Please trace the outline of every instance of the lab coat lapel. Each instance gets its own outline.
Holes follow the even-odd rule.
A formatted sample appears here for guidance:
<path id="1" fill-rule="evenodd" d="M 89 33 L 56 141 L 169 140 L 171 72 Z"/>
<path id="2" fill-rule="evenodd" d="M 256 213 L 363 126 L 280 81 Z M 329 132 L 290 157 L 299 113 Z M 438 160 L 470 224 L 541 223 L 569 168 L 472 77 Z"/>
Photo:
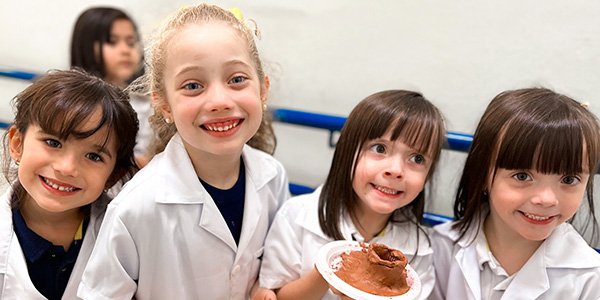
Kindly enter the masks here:
<path id="1" fill-rule="evenodd" d="M 543 243 L 527 262 L 515 275 L 515 277 L 507 288 L 503 295 L 503 299 L 536 299 L 550 288 L 549 280 L 546 267 L 544 261 L 545 246 Z"/>
<path id="2" fill-rule="evenodd" d="M 259 195 L 255 189 L 251 177 L 246 179 L 245 201 L 241 234 L 236 257 L 236 264 L 254 238 L 254 233 L 259 225 L 260 220 L 266 221 L 269 218 L 266 216 L 267 210 L 262 208 L 264 207 Z"/>
<path id="3" fill-rule="evenodd" d="M 265 185 L 277 175 L 277 171 L 271 167 L 266 162 L 262 162 L 260 156 L 255 155 L 254 151 L 260 151 L 245 145 L 242 154 L 245 166 L 246 173 L 244 215 L 243 216 L 242 230 L 238 247 L 238 254 L 236 257 L 236 262 L 241 257 L 241 253 L 245 252 L 249 245 L 256 237 L 254 236 L 257 229 L 264 222 L 268 222 L 268 209 L 263 208 L 266 204 Z M 268 228 L 268 224 L 263 224 L 266 231 Z"/>
<path id="4" fill-rule="evenodd" d="M 160 170 L 174 170 L 162 174 L 165 184 L 156 191 L 159 195 L 156 202 L 170 204 L 178 204 L 201 205 L 201 209 L 199 226 L 221 240 L 226 244 L 235 252 L 237 247 L 232 235 L 219 210 L 214 201 L 205 189 L 199 180 L 188 154 L 179 135 L 177 133 L 171 140 L 165 149 L 163 159 L 159 162 L 161 165 Z"/>
<path id="5" fill-rule="evenodd" d="M 472 244 L 468 247 L 464 247 L 458 250 L 455 256 L 455 258 L 461 270 L 464 275 L 465 280 L 470 292 L 471 292 L 470 299 L 480 300 L 481 298 L 480 275 L 480 271 L 478 266 L 477 255 L 475 249 L 474 244 Z"/>

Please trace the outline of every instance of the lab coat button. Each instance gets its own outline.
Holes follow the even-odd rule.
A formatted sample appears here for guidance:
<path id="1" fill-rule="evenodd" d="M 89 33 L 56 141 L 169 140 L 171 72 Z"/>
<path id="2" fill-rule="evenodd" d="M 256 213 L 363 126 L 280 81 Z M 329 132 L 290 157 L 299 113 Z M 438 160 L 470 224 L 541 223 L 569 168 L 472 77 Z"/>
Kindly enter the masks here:
<path id="1" fill-rule="evenodd" d="M 238 265 L 237 265 L 232 269 L 231 274 L 232 276 L 236 276 L 240 273 L 241 267 Z"/>

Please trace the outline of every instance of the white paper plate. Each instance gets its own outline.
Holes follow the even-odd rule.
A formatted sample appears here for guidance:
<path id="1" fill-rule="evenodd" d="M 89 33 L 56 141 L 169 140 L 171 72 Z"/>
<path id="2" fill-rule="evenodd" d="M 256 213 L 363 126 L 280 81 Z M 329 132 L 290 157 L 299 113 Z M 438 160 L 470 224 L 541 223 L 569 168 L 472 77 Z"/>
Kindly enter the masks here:
<path id="1" fill-rule="evenodd" d="M 407 264 L 406 268 L 407 272 L 407 282 L 410 288 L 406 293 L 398 296 L 380 296 L 371 294 L 358 289 L 348 284 L 339 278 L 334 272 L 333 267 L 341 262 L 340 255 L 345 252 L 356 251 L 360 251 L 362 247 L 359 242 L 347 241 L 335 241 L 322 246 L 318 253 L 316 265 L 317 269 L 328 283 L 342 293 L 354 299 L 361 300 L 412 300 L 417 298 L 421 289 L 421 283 L 418 275 L 411 266 Z M 364 244 L 368 246 L 365 242 Z"/>

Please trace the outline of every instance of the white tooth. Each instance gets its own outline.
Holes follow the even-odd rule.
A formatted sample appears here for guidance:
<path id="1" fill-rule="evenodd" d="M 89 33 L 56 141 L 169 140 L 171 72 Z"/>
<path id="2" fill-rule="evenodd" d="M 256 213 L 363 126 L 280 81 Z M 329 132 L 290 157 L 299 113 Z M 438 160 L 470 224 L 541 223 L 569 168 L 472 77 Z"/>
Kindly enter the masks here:
<path id="1" fill-rule="evenodd" d="M 218 131 L 222 132 L 223 131 L 223 127 L 218 127 Z"/>
<path id="2" fill-rule="evenodd" d="M 65 188 L 61 186 L 57 189 L 60 191 L 65 191 Z"/>

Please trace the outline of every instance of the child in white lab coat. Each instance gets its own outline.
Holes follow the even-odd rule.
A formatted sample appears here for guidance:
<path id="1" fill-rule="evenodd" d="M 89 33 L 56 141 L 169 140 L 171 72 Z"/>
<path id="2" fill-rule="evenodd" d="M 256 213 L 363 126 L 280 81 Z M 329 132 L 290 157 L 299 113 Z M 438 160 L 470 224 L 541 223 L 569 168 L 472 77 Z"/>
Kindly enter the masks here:
<path id="1" fill-rule="evenodd" d="M 286 202 L 278 213 L 267 237 L 260 275 L 260 299 L 274 299 L 274 291 L 278 299 L 338 299 L 315 267 L 317 253 L 323 245 L 336 240 L 344 240 L 383 244 L 401 250 L 419 275 L 422 282 L 421 299 L 426 299 L 433 288 L 435 278 L 432 263 L 432 251 L 427 237 L 421 226 L 425 199 L 424 186 L 433 173 L 441 151 L 445 131 L 442 117 L 437 108 L 419 93 L 400 90 L 391 90 L 373 94 L 359 103 L 350 114 L 341 132 L 327 179 L 323 186 L 311 194 L 295 197 Z"/>
<path id="2" fill-rule="evenodd" d="M 570 223 L 586 195 L 589 209 L 584 219 L 593 237 L 597 238 L 597 223 L 594 213 L 592 185 L 598 166 L 600 151 L 599 125 L 596 117 L 583 106 L 568 97 L 543 88 L 532 88 L 502 92 L 492 100 L 478 125 L 464 168 L 454 205 L 455 221 L 436 226 L 431 237 L 434 249 L 434 264 L 437 280 L 431 299 L 600 299 L 600 255 L 592 249 Z"/>
<path id="3" fill-rule="evenodd" d="M 265 112 L 269 82 L 263 70 L 254 40 L 255 33 L 238 12 L 239 20 L 233 13 L 212 5 L 201 4 L 179 10 L 163 23 L 156 33 L 148 56 L 150 65 L 148 72 L 155 109 L 154 122 L 160 122 L 159 135 L 168 143 L 163 151 L 155 156 L 123 189 L 109 206 L 97 242 L 79 288 L 79 296 L 85 299 L 240 299 L 248 298 L 252 290 L 258 288 L 257 279 L 265 236 L 278 208 L 289 197 L 288 182 L 282 165 L 271 156 L 274 145 L 273 132 L 263 116 Z"/>
<path id="4" fill-rule="evenodd" d="M 31 85 L 13 99 L 16 114 L 13 125 L 4 134 L 5 148 L 3 170 L 10 186 L 7 192 L 1 196 L 0 221 L 0 299 L 75 299 L 82 272 L 92 250 L 109 199 L 104 192 L 125 175 L 132 176 L 137 169 L 133 155 L 134 141 L 137 128 L 137 118 L 125 94 L 118 88 L 96 77 L 79 70 L 66 71 L 52 71 Z"/>

